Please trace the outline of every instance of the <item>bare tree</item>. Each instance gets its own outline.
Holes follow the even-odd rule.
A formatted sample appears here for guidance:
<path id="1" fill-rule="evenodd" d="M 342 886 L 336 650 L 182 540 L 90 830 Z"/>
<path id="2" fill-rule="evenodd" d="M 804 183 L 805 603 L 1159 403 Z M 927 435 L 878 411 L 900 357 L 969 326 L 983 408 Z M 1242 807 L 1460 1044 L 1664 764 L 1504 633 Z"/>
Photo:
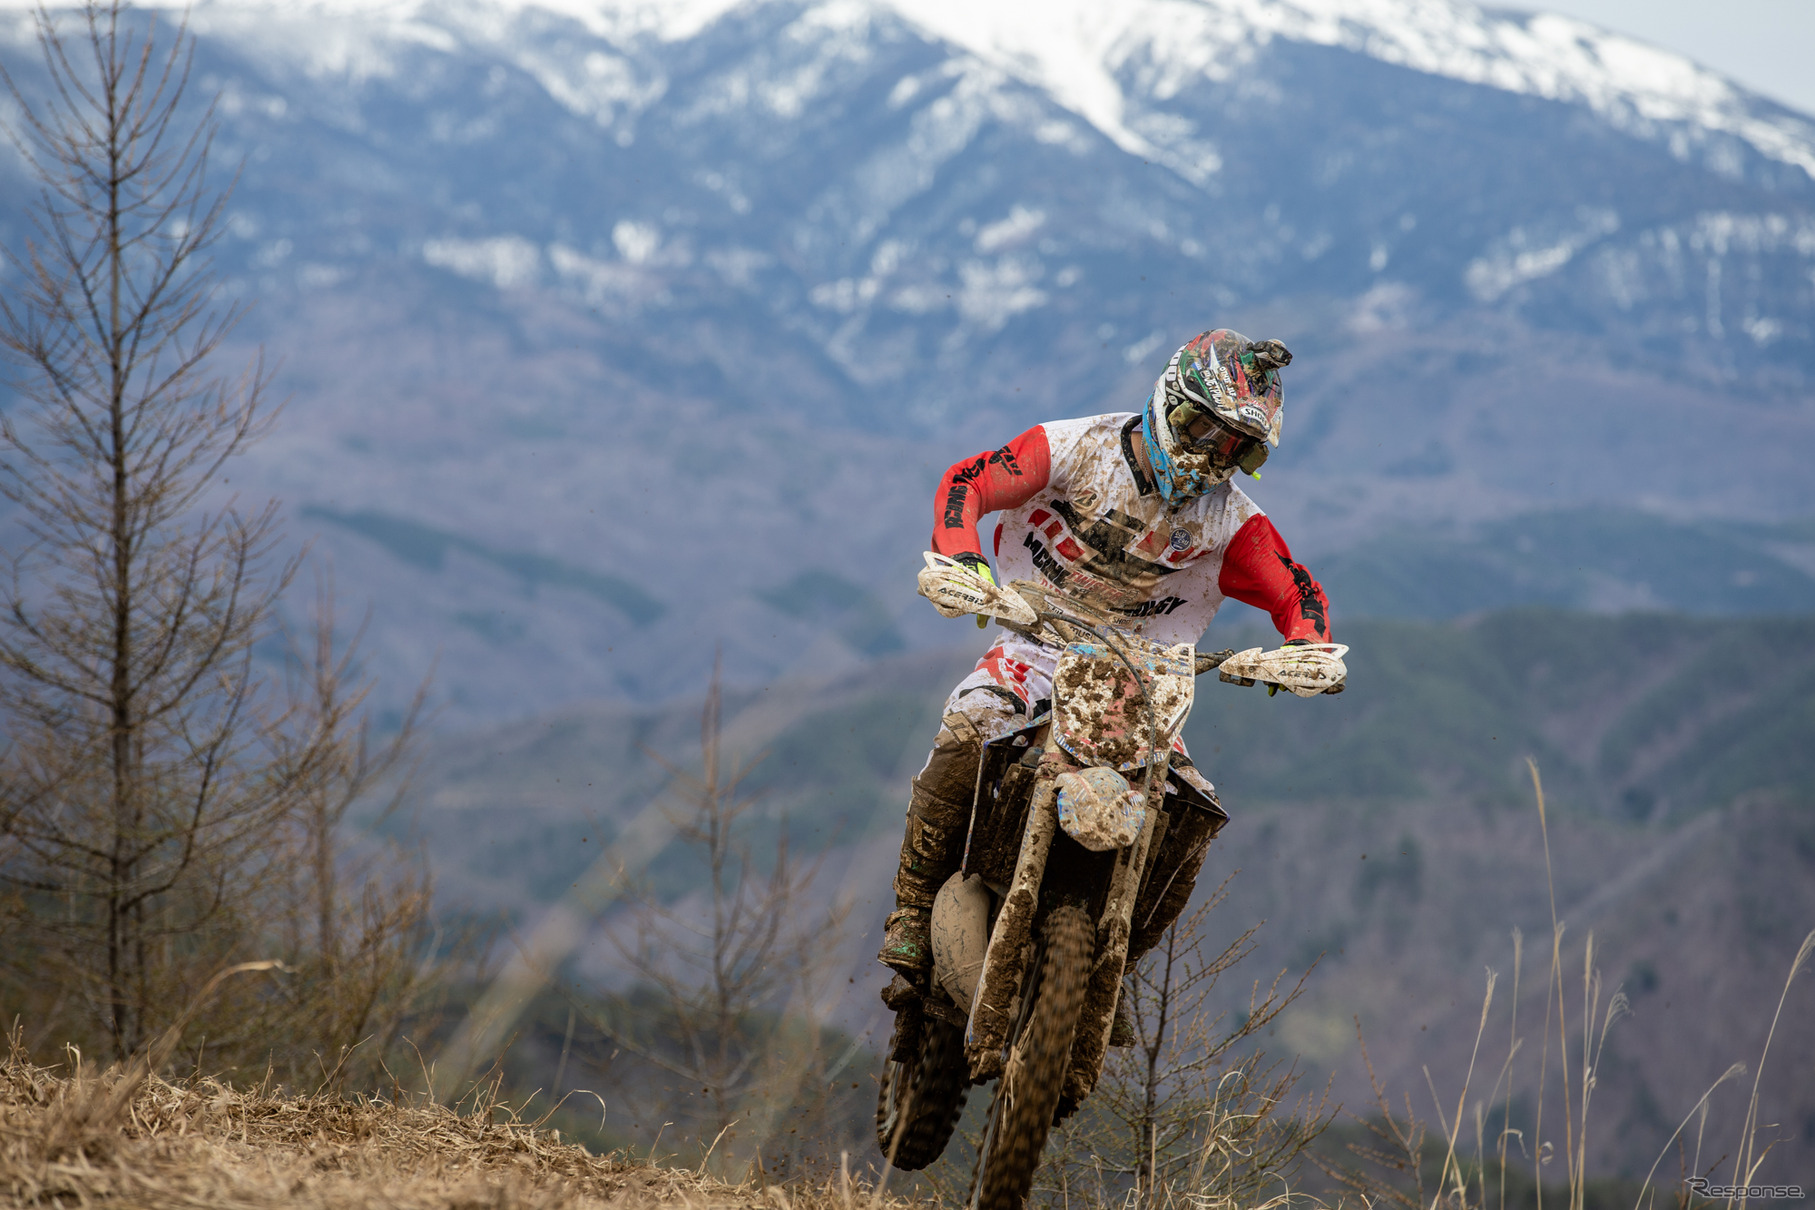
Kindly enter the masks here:
<path id="1" fill-rule="evenodd" d="M 41 185 L 18 282 L 0 300 L 0 347 L 18 369 L 14 384 L 24 404 L 0 418 L 0 492 L 12 505 L 8 576 L 0 586 L 0 874 L 12 922 L 14 977 L 60 993 L 103 1045 L 122 1059 L 158 1033 L 215 967 L 270 943 L 274 913 L 298 892 L 296 851 L 308 852 L 318 924 L 310 944 L 331 972 L 343 961 L 332 832 L 400 746 L 373 760 L 328 627 L 307 689 L 290 702 L 259 673 L 252 657 L 299 562 L 279 557 L 276 503 L 245 511 L 225 489 L 225 466 L 272 423 L 262 353 L 230 377 L 212 368 L 243 309 L 216 305 L 210 259 L 228 197 L 207 179 L 214 111 L 185 99 L 195 46 L 181 23 L 172 32 L 116 3 L 86 5 L 71 36 L 42 8 L 36 21 L 47 85 L 38 100 L 0 67 L 21 119 L 11 133 Z M 379 915 L 422 898 L 404 894 Z"/>
<path id="2" fill-rule="evenodd" d="M 407 794 L 407 757 L 428 690 L 426 679 L 387 738 L 375 739 L 364 707 L 373 683 L 361 678 L 358 661 L 361 632 L 339 643 L 332 583 L 325 576 L 318 586 L 308 648 L 291 652 L 287 725 L 275 734 L 269 764 L 275 779 L 290 787 L 290 805 L 282 837 L 271 847 L 288 855 L 262 920 L 281 923 L 284 955 L 295 976 L 265 1012 L 267 1037 L 286 1039 L 293 1066 L 312 1055 L 340 1080 L 381 1060 L 434 961 L 423 952 L 430 925 L 431 879 L 425 865 L 395 844 L 370 839 L 355 848 L 347 844 L 348 827 L 356 810 L 370 833 L 394 815 Z M 364 1064 L 348 1064 L 349 1054 L 364 1042 L 373 1042 Z"/>
<path id="3" fill-rule="evenodd" d="M 758 867 L 744 838 L 745 817 L 754 803 L 741 789 L 756 760 L 727 770 L 722 754 L 720 681 L 716 666 L 701 718 L 701 768 L 698 775 L 656 756 L 670 774 L 683 805 L 669 816 L 678 841 L 686 846 L 701 884 L 697 893 L 668 905 L 646 890 L 626 923 L 607 932 L 634 984 L 629 994 L 614 997 L 608 1016 L 598 1022 L 620 1044 L 704 1099 L 691 1125 L 704 1145 L 723 1138 L 717 1154 L 722 1172 L 741 1171 L 806 1082 L 827 1077 L 814 1002 L 816 977 L 825 973 L 821 939 L 834 935 L 844 910 L 816 907 L 810 893 L 818 866 L 799 866 L 790 855 L 784 819 L 768 869 Z M 771 1145 L 764 1154 L 775 1160 L 783 1148 Z"/>

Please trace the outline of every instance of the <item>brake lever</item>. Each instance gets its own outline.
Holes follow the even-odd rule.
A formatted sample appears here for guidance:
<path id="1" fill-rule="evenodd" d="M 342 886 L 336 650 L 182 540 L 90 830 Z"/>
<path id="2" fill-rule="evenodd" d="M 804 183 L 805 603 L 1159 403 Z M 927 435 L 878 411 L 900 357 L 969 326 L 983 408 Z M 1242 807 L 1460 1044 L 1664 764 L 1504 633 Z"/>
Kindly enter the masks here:
<path id="1" fill-rule="evenodd" d="M 1235 654 L 1234 649 L 1224 649 L 1210 653 L 1198 652 L 1195 659 L 1194 674 L 1200 675 L 1217 668 L 1224 662 Z"/>

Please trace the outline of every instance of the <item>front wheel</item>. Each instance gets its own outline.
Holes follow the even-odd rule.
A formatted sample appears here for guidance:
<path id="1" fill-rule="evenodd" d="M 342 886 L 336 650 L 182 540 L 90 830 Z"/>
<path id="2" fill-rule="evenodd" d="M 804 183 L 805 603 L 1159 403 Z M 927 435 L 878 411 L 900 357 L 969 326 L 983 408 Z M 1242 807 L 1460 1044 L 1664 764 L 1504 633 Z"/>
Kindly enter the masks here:
<path id="1" fill-rule="evenodd" d="M 915 1053 L 905 1061 L 888 1060 L 882 1076 L 876 1118 L 878 1145 L 887 1163 L 906 1172 L 920 1170 L 936 1161 L 946 1146 L 963 1109 L 969 1082 L 964 1053 L 962 1027 L 936 1017 L 925 1020 L 921 1042 Z"/>
<path id="2" fill-rule="evenodd" d="M 1095 932 L 1090 916 L 1080 907 L 1068 905 L 1053 909 L 1042 930 L 1044 957 L 1031 1009 L 1007 1059 L 996 1093 L 974 1183 L 972 1205 L 978 1210 L 1019 1210 L 1025 1202 L 1056 1112 L 1091 969 Z"/>

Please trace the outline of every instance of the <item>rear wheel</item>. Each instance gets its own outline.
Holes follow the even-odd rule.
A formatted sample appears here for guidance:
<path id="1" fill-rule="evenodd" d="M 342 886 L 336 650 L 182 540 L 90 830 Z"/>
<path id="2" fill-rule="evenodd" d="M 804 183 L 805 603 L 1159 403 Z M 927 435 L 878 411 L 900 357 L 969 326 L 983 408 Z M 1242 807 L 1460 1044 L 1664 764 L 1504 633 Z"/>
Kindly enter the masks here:
<path id="1" fill-rule="evenodd" d="M 1089 915 L 1080 907 L 1066 904 L 1051 911 L 1041 932 L 1044 954 L 1033 1003 L 1009 1055 L 996 1094 L 973 1188 L 976 1210 L 1019 1210 L 1025 1202 L 1059 1103 L 1064 1076 L 1091 969 L 1095 932 Z"/>
<path id="2" fill-rule="evenodd" d="M 895 1168 L 913 1172 L 934 1163 L 946 1146 L 963 1109 L 969 1082 L 964 1053 L 962 1027 L 935 1017 L 924 1022 L 922 1042 L 906 1061 L 888 1060 L 882 1076 L 876 1118 L 878 1145 L 885 1159 Z"/>

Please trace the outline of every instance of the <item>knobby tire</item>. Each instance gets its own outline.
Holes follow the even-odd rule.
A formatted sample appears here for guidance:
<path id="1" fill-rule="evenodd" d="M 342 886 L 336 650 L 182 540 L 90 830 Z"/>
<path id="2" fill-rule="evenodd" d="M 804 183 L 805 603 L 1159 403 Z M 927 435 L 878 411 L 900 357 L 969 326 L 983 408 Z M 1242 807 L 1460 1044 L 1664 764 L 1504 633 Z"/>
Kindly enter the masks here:
<path id="1" fill-rule="evenodd" d="M 977 1210 L 1022 1210 L 1059 1104 L 1063 1081 L 1092 966 L 1095 930 L 1089 915 L 1080 907 L 1066 904 L 1051 911 L 1042 930 L 1044 956 L 1035 1000 L 1025 1025 L 1012 1049 L 996 1092 L 993 1136 L 987 1143 L 973 1185 Z"/>
<path id="2" fill-rule="evenodd" d="M 963 1027 L 930 1016 L 925 1022 L 923 1038 L 916 1055 L 906 1062 L 888 1061 L 880 1085 L 876 1117 L 877 1141 L 883 1157 L 899 1170 L 918 1171 L 938 1160 L 953 1133 L 964 1106 L 969 1080 L 963 1045 Z"/>

